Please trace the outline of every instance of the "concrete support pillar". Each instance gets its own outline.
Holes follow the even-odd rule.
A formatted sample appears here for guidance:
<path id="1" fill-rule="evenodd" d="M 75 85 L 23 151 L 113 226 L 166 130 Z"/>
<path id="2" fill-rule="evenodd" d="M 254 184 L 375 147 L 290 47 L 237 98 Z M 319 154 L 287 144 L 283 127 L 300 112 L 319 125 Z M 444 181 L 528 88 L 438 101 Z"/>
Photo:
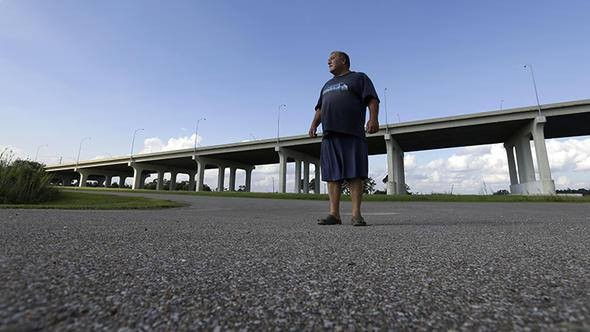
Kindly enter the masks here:
<path id="1" fill-rule="evenodd" d="M 151 174 L 147 172 L 143 172 L 145 173 L 142 173 L 140 187 L 138 188 L 143 189 L 145 188 L 145 182 L 147 179 L 147 178 L 151 176 Z"/>
<path id="2" fill-rule="evenodd" d="M 319 162 L 315 164 L 315 174 L 314 189 L 314 193 L 316 194 L 320 194 L 321 178 L 320 168 L 320 164 Z"/>
<path id="3" fill-rule="evenodd" d="M 279 155 L 279 193 L 285 193 L 286 191 L 286 180 L 287 166 L 286 168 L 287 162 L 287 155 L 283 152 L 285 151 L 278 150 L 280 151 L 277 151 Z"/>
<path id="4" fill-rule="evenodd" d="M 391 134 L 386 134 L 385 138 L 387 154 L 388 180 L 386 184 L 386 190 L 388 195 L 399 194 L 406 194 L 405 185 L 405 176 L 403 160 L 403 152 L 400 146 L 393 138 Z"/>
<path id="5" fill-rule="evenodd" d="M 206 162 L 201 159 L 196 159 L 197 163 L 197 178 L 196 191 L 203 191 L 204 185 L 204 173 L 206 166 Z"/>
<path id="6" fill-rule="evenodd" d="M 195 191 L 196 189 L 196 184 L 195 179 L 196 171 L 192 171 L 188 173 L 189 177 L 188 187 L 188 191 Z"/>
<path id="7" fill-rule="evenodd" d="M 176 189 L 176 183 L 178 172 L 176 171 L 171 171 L 171 177 L 170 181 L 169 190 L 172 191 Z"/>
<path id="8" fill-rule="evenodd" d="M 316 182 L 317 192 L 319 192 L 319 159 L 313 156 L 302 153 L 298 151 L 285 148 L 274 147 L 279 156 L 279 193 L 286 193 L 287 163 L 289 159 L 295 160 L 295 174 L 294 189 L 296 193 L 301 193 L 302 189 L 306 184 L 302 185 L 302 163 L 305 162 L 304 172 L 306 172 L 304 182 L 307 181 L 307 186 L 306 191 L 309 192 L 309 163 L 316 163 L 316 176 L 318 180 Z"/>
<path id="9" fill-rule="evenodd" d="M 308 161 L 304 161 L 303 174 L 303 192 L 308 194 L 309 193 L 309 189 L 310 173 L 309 175 L 310 169 L 310 164 Z"/>
<path id="10" fill-rule="evenodd" d="M 514 153 L 514 147 L 510 145 L 505 144 L 504 146 L 507 154 L 508 165 L 510 180 L 510 184 L 513 185 L 517 185 L 518 183 L 518 177 L 515 160 Z"/>
<path id="11" fill-rule="evenodd" d="M 546 117 L 537 117 L 534 121 L 531 130 L 534 145 L 539 175 L 539 180 L 541 187 L 541 193 L 547 195 L 555 195 L 555 185 L 552 179 L 545 141 L 544 132 L 544 126 L 546 122 Z"/>
<path id="12" fill-rule="evenodd" d="M 522 136 L 518 138 L 516 145 L 516 153 L 518 168 L 519 181 L 521 184 L 535 181 L 535 176 L 532 155 L 531 151 L 529 138 L 528 134 Z"/>
<path id="13" fill-rule="evenodd" d="M 546 121 L 545 117 L 537 117 L 534 122 L 532 129 L 532 134 L 536 157 L 540 180 L 551 180 L 551 176 L 550 169 L 544 135 L 544 125 Z"/>
<path id="14" fill-rule="evenodd" d="M 246 192 L 250 192 L 251 190 L 251 178 L 252 172 L 254 168 L 247 168 L 249 169 L 245 169 L 246 174 L 245 179 L 245 190 Z"/>
<path id="15" fill-rule="evenodd" d="M 218 165 L 218 190 L 219 192 L 223 192 L 224 190 L 224 185 L 225 171 L 225 167 L 220 165 L 219 167 Z"/>
<path id="16" fill-rule="evenodd" d="M 236 175 L 236 167 L 231 166 L 230 169 L 229 189 L 229 191 L 236 191 L 235 185 Z"/>
<path id="17" fill-rule="evenodd" d="M 72 177 L 68 176 L 63 176 L 62 179 L 62 186 L 71 186 L 72 184 Z"/>
<path id="18" fill-rule="evenodd" d="M 397 186 L 397 193 L 400 195 L 405 195 L 406 193 L 405 175 L 404 158 L 404 152 L 399 147 L 399 152 L 396 156 L 397 160 L 395 164 L 396 168 L 393 172 L 397 174 L 396 182 Z"/>
<path id="19" fill-rule="evenodd" d="M 511 183 L 510 190 L 512 194 L 536 195 L 540 194 L 545 195 L 555 195 L 555 185 L 551 177 L 550 169 L 545 142 L 544 131 L 544 126 L 546 122 L 546 118 L 542 116 L 538 116 L 525 127 L 511 137 L 504 145 L 507 151 L 508 163 Z M 530 144 L 531 136 L 535 147 L 535 155 L 537 163 L 539 178 L 536 178 Z M 515 168 L 513 148 L 516 153 L 516 166 Z"/>
<path id="20" fill-rule="evenodd" d="M 163 189 L 164 179 L 164 171 L 158 171 L 157 176 L 156 190 L 161 190 Z"/>
<path id="21" fill-rule="evenodd" d="M 125 183 L 127 176 L 121 175 L 119 177 L 119 182 L 118 184 L 121 189 L 125 184 Z"/>
<path id="22" fill-rule="evenodd" d="M 301 167 L 302 161 L 298 159 L 296 159 L 295 162 L 295 184 L 294 189 L 295 193 L 301 193 Z"/>
<path id="23" fill-rule="evenodd" d="M 390 134 L 389 136 L 385 136 L 386 143 L 387 159 L 387 170 L 386 195 L 392 195 L 396 194 L 395 173 L 395 157 L 396 151 L 395 146 L 392 141 L 393 140 Z"/>
<path id="24" fill-rule="evenodd" d="M 134 171 L 132 188 L 133 190 L 140 189 L 141 189 L 142 185 L 141 185 L 143 178 L 142 174 L 143 170 L 143 168 L 142 168 L 136 164 L 133 164 L 132 166 Z"/>
<path id="25" fill-rule="evenodd" d="M 111 187 L 112 181 L 112 177 L 111 175 L 107 175 L 105 176 L 105 180 L 104 184 L 106 188 L 107 188 Z"/>
<path id="26" fill-rule="evenodd" d="M 89 174 L 85 171 L 79 170 L 78 173 L 80 174 L 78 186 L 81 187 L 86 187 L 87 185 L 86 181 L 87 182 Z"/>
<path id="27" fill-rule="evenodd" d="M 105 185 L 105 179 L 104 179 L 100 178 L 102 179 L 97 180 L 98 184 L 98 187 L 104 187 Z"/>

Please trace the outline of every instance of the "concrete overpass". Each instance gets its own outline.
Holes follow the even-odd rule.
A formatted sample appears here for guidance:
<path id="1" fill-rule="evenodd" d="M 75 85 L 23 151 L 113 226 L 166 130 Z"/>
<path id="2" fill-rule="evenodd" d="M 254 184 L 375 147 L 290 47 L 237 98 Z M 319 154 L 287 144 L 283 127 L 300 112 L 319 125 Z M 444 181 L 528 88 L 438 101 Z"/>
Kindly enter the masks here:
<path id="1" fill-rule="evenodd" d="M 544 139 L 590 135 L 590 99 L 542 105 L 540 110 L 535 106 L 392 124 L 381 126 L 379 132 L 368 136 L 369 155 L 387 154 L 388 179 L 387 194 L 405 194 L 405 182 L 403 158 L 404 152 L 500 143 L 504 143 L 507 154 L 507 160 L 511 184 L 510 189 L 512 194 L 555 194 L 555 187 L 551 173 Z M 204 169 L 218 168 L 218 187 L 223 190 L 225 182 L 224 176 L 226 167 L 230 169 L 229 190 L 235 190 L 236 169 L 243 169 L 246 173 L 245 189 L 249 192 L 251 185 L 251 175 L 256 165 L 279 164 L 279 192 L 286 192 L 287 163 L 295 161 L 295 178 L 304 181 L 295 181 L 295 192 L 309 192 L 310 164 L 315 164 L 315 185 L 314 192 L 319 193 L 319 164 L 321 137 L 313 138 L 302 135 L 213 146 L 145 154 L 97 160 L 82 161 L 77 164 L 50 165 L 45 168 L 65 185 L 70 185 L 74 179 L 79 179 L 78 185 L 85 186 L 88 179 L 104 181 L 104 185 L 109 186 L 113 177 L 118 176 L 123 179 L 133 177 L 133 189 L 142 188 L 149 174 L 158 173 L 157 189 L 162 189 L 164 172 L 171 172 L 171 190 L 175 187 L 177 173 L 189 174 L 189 190 L 203 190 Z M 530 141 L 534 144 L 538 171 L 538 178 L 534 170 Z"/>

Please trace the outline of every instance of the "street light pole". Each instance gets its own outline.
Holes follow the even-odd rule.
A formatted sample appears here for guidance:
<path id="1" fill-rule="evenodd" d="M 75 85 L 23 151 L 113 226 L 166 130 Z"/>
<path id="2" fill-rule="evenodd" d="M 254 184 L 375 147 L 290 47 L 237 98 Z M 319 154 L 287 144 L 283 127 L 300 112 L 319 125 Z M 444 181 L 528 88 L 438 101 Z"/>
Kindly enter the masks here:
<path id="1" fill-rule="evenodd" d="M 386 134 L 389 134 L 389 124 L 388 119 L 387 102 L 387 88 L 388 87 L 384 88 L 384 106 L 385 114 L 386 130 Z"/>
<path id="2" fill-rule="evenodd" d="M 38 155 L 39 151 L 42 147 L 47 147 L 48 145 L 46 144 L 42 144 L 44 145 L 39 145 L 37 148 L 37 149 L 34 161 L 37 162 Z"/>
<path id="3" fill-rule="evenodd" d="M 133 135 L 130 154 L 130 158 L 131 162 L 132 160 L 134 145 L 135 138 L 138 131 L 142 131 L 145 129 L 141 128 L 140 128 L 135 130 Z"/>
<path id="4" fill-rule="evenodd" d="M 539 116 L 541 116 L 541 108 L 538 94 L 537 90 L 536 83 L 533 70 L 533 66 L 530 64 L 525 64 L 524 67 L 525 69 L 530 68 L 530 71 L 534 89 L 535 94 L 538 108 Z"/>
<path id="5" fill-rule="evenodd" d="M 82 138 L 80 142 L 79 147 L 78 153 L 76 161 L 76 168 L 78 167 L 80 155 L 82 144 L 85 140 L 90 139 L 92 138 L 90 137 L 86 137 Z"/>
<path id="6" fill-rule="evenodd" d="M 195 131 L 194 148 L 195 152 L 197 147 L 198 132 L 199 122 L 202 120 L 206 120 L 206 118 L 201 118 L 199 119 L 198 119 L 196 124 Z"/>
<path id="7" fill-rule="evenodd" d="M 278 106 L 277 126 L 277 146 L 279 145 L 280 129 L 280 114 L 281 110 L 286 110 L 286 105 L 284 104 L 282 104 Z M 282 109 L 283 108 L 285 109 Z"/>

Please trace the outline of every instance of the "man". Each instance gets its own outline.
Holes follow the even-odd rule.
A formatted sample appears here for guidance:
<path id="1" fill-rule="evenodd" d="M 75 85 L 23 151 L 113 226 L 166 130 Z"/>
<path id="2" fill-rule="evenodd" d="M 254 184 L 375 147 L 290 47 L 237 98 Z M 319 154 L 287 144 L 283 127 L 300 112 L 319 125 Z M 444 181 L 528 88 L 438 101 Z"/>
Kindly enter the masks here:
<path id="1" fill-rule="evenodd" d="M 352 216 L 351 223 L 355 226 L 365 226 L 366 224 L 361 214 L 361 202 L 363 190 L 363 180 L 368 177 L 368 149 L 364 133 L 376 133 L 379 128 L 378 120 L 379 100 L 371 80 L 363 73 L 350 71 L 350 58 L 345 52 L 335 51 L 330 54 L 328 61 L 329 70 L 334 76 L 323 87 L 317 104 L 315 108 L 315 115 L 308 133 L 311 138 L 317 136 L 317 127 L 322 123 L 323 135 L 321 150 L 321 168 L 322 180 L 328 182 L 328 191 L 330 202 L 330 213 L 326 218 L 319 220 L 319 225 L 330 225 L 341 224 L 340 209 L 340 196 L 343 181 L 347 181 L 350 189 L 352 205 Z M 369 110 L 369 119 L 365 125 L 367 106 Z"/>

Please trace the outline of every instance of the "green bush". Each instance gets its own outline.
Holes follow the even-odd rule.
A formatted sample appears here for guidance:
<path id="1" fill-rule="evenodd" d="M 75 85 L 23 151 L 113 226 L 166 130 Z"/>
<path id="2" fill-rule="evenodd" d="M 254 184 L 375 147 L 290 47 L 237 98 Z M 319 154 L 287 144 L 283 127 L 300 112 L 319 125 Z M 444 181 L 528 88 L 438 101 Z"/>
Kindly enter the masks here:
<path id="1" fill-rule="evenodd" d="M 50 175 L 45 172 L 43 164 L 26 160 L 19 159 L 12 161 L 6 150 L 0 153 L 0 204 L 29 204 L 49 201 L 58 198 L 59 191 L 49 185 Z"/>

